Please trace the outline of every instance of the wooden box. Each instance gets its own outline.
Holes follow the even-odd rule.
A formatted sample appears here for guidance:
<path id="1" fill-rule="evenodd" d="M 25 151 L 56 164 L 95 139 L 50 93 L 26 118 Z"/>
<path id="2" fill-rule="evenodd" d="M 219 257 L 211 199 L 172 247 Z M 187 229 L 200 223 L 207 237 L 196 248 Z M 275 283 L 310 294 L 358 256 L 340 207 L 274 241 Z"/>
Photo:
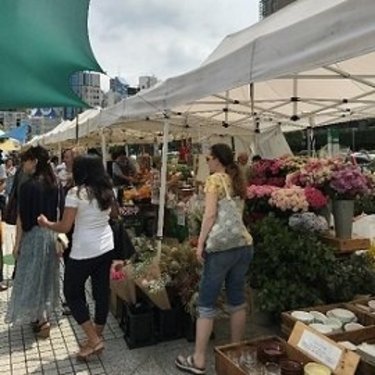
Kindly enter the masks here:
<path id="1" fill-rule="evenodd" d="M 286 353 L 286 358 L 305 364 L 313 361 L 309 356 L 297 348 L 298 342 L 304 329 L 312 331 L 308 328 L 299 322 L 288 343 L 279 337 L 275 336 L 262 337 L 257 339 L 238 343 L 215 347 L 215 367 L 217 375 L 247 375 L 246 370 L 234 363 L 231 358 L 234 351 L 239 353 L 247 346 L 255 347 L 257 348 L 269 341 L 276 341 L 282 345 Z M 341 359 L 339 370 L 334 373 L 338 375 L 370 375 L 366 372 L 361 372 L 358 367 L 357 371 L 355 370 L 359 361 L 359 357 L 355 354 L 341 348 L 343 355 Z M 340 348 L 337 344 L 326 338 L 324 340 L 330 341 L 331 345 Z"/>
<path id="2" fill-rule="evenodd" d="M 334 233 L 330 232 L 321 236 L 322 242 L 335 248 L 338 254 L 349 254 L 353 253 L 358 250 L 364 250 L 369 248 L 371 244 L 370 239 L 366 238 L 361 238 L 354 236 L 350 239 L 341 239 L 334 236 Z"/>
<path id="3" fill-rule="evenodd" d="M 374 329 L 375 325 L 375 316 L 373 317 L 357 308 L 353 305 L 349 303 L 338 303 L 340 304 L 322 305 L 305 308 L 298 309 L 298 310 L 307 312 L 312 311 L 318 311 L 326 315 L 326 312 L 335 308 L 343 308 L 351 311 L 358 317 L 358 322 L 366 327 L 358 331 L 366 330 L 370 329 L 370 330 Z M 291 316 L 292 311 L 290 311 L 281 313 L 281 317 L 282 323 L 281 330 L 283 337 L 288 337 L 296 324 L 297 320 Z M 340 341 L 350 340 L 351 335 L 354 331 L 350 332 L 345 332 L 326 334 L 335 341 L 337 336 L 341 337 Z"/>
<path id="4" fill-rule="evenodd" d="M 286 352 L 288 358 L 305 364 L 312 361 L 308 357 L 289 344 L 281 338 L 276 336 L 269 336 L 267 337 L 262 337 L 254 340 L 248 341 L 216 347 L 214 348 L 215 354 L 215 367 L 217 375 L 247 375 L 246 370 L 238 366 L 233 362 L 228 354 L 234 351 L 239 353 L 247 346 L 254 346 L 258 347 L 263 344 L 270 341 L 277 341 L 282 345 Z"/>
<path id="5" fill-rule="evenodd" d="M 351 305 L 356 309 L 369 316 L 369 320 L 373 320 L 375 323 L 375 311 L 373 311 L 369 308 L 368 303 L 371 300 L 375 300 L 375 296 L 371 297 L 368 297 L 356 299 L 348 303 Z"/>
<path id="6" fill-rule="evenodd" d="M 350 332 L 351 334 L 350 338 L 343 337 L 337 336 L 335 339 L 336 342 L 345 341 L 349 341 L 356 345 L 366 342 L 370 344 L 375 344 L 375 326 L 370 329 L 354 331 Z M 365 375 L 375 375 L 375 365 L 367 360 L 366 358 L 361 357 L 360 363 L 358 368 L 356 374 Z"/>

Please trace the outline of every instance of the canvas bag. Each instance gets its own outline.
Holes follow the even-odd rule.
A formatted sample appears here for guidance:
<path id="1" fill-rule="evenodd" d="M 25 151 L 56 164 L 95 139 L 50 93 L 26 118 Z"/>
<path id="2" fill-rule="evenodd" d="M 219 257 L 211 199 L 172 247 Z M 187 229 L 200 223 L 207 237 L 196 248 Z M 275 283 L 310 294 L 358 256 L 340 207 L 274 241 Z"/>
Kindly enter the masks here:
<path id="1" fill-rule="evenodd" d="M 225 182 L 222 176 L 220 176 L 225 192 L 225 197 L 218 201 L 218 207 L 216 219 L 207 238 L 205 250 L 207 252 L 217 252 L 247 245 L 247 241 L 244 234 L 247 230 L 243 222 L 242 216 L 239 211 L 236 201 L 238 199 L 233 199 L 230 195 Z"/>

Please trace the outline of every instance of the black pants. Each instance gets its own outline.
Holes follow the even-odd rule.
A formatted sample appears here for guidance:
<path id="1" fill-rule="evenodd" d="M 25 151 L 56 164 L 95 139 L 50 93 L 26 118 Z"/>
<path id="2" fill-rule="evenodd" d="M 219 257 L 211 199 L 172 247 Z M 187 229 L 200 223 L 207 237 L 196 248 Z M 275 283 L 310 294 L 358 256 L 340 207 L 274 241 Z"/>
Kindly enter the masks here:
<path id="1" fill-rule="evenodd" d="M 73 316 L 79 325 L 83 324 L 90 319 L 89 309 L 86 303 L 85 292 L 85 284 L 88 278 L 91 276 L 93 296 L 95 303 L 95 318 L 94 320 L 97 325 L 105 325 L 109 310 L 109 289 L 110 269 L 113 258 L 113 252 L 111 251 L 94 258 L 78 260 L 70 258 L 67 260 L 64 281 L 64 292 L 65 298 Z"/>

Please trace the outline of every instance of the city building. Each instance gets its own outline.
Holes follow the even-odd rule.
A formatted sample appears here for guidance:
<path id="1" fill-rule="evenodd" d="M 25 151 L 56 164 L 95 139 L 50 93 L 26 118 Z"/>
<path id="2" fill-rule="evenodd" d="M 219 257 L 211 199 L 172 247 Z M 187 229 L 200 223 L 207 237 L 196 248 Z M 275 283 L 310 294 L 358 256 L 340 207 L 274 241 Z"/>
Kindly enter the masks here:
<path id="1" fill-rule="evenodd" d="M 29 114 L 25 111 L 0 111 L 0 129 L 5 132 L 6 132 L 16 127 L 20 126 L 21 122 L 27 118 Z"/>
<path id="2" fill-rule="evenodd" d="M 288 5 L 297 0 L 260 0 L 260 4 L 259 8 L 260 12 L 260 18 L 263 18 L 268 16 L 274 13 L 284 7 Z"/>
<path id="3" fill-rule="evenodd" d="M 70 84 L 74 92 L 85 102 L 91 107 L 95 107 L 102 106 L 103 95 L 100 86 L 100 74 L 96 73 L 88 72 L 75 72 L 70 78 Z M 63 117 L 66 119 L 73 119 L 78 114 L 82 112 L 84 108 L 65 107 L 63 113 Z"/>
<path id="4" fill-rule="evenodd" d="M 154 86 L 157 82 L 157 78 L 154 76 L 140 76 L 139 79 L 139 88 L 140 90 L 152 88 L 150 87 Z"/>

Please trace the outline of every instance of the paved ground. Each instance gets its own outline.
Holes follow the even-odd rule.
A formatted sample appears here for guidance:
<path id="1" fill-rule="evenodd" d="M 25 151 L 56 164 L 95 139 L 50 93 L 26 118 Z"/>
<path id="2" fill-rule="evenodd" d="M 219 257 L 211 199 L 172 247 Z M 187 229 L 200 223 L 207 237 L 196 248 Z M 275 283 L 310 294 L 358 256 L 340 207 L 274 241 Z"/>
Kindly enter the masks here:
<path id="1" fill-rule="evenodd" d="M 54 318 L 50 339 L 36 339 L 30 327 L 26 325 L 21 327 L 12 327 L 4 323 L 4 318 L 8 300 L 11 292 L 11 288 L 7 291 L 0 293 L 0 373 L 14 375 L 37 374 L 51 375 L 76 374 L 87 374 L 96 375 L 109 374 L 118 375 L 122 374 L 131 375 L 168 375 L 181 373 L 174 366 L 174 358 L 179 354 L 190 354 L 194 346 L 183 339 L 162 343 L 144 348 L 129 350 L 122 336 L 122 332 L 113 316 L 109 317 L 108 324 L 104 333 L 106 349 L 102 356 L 88 363 L 77 362 L 74 355 L 78 350 L 77 342 L 83 338 L 80 328 L 71 317 L 62 316 L 59 312 Z M 222 321 L 217 324 L 215 329 L 216 337 L 211 344 L 208 374 L 214 374 L 213 346 L 222 343 L 228 342 L 227 323 Z M 5 225 L 4 236 L 4 251 L 6 255 L 5 276 L 9 279 L 13 269 L 10 255 L 14 229 Z M 253 337 L 272 332 L 273 328 L 261 327 L 249 323 L 246 337 Z M 89 304 L 92 308 L 92 299 L 89 291 L 87 291 Z"/>

